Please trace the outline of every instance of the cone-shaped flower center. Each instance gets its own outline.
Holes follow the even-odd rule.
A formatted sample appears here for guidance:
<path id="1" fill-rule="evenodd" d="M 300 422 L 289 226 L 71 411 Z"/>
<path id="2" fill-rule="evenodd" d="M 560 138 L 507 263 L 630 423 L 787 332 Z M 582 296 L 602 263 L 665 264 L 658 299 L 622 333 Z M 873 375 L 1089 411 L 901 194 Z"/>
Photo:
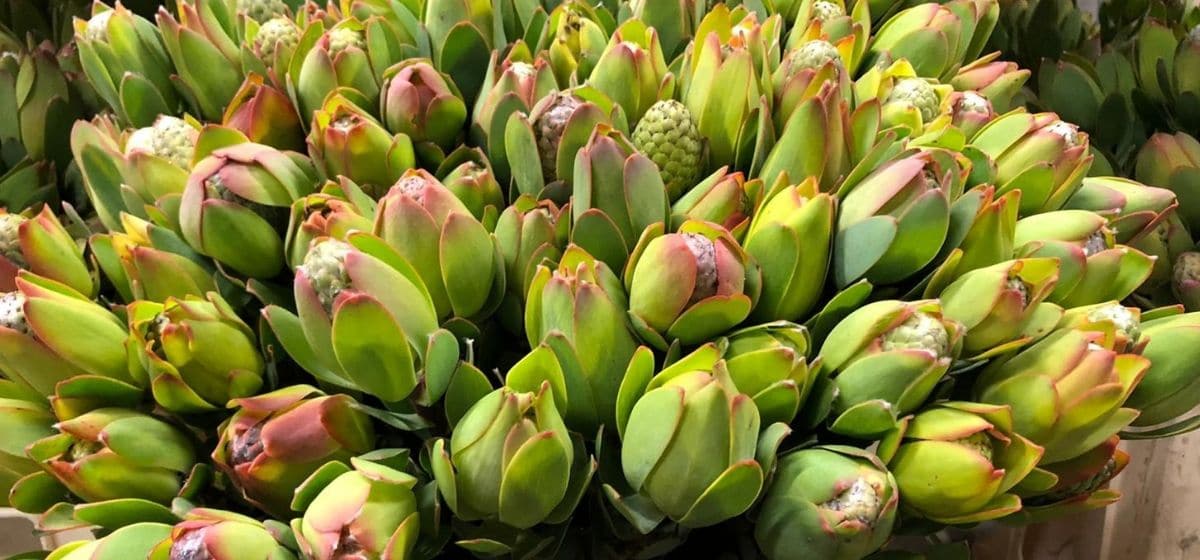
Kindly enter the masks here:
<path id="1" fill-rule="evenodd" d="M 824 503 L 819 507 L 829 510 L 842 512 L 846 517 L 857 520 L 869 526 L 873 525 L 879 514 L 881 501 L 878 491 L 864 477 L 858 477 L 851 486 L 834 498 Z"/>
<path id="2" fill-rule="evenodd" d="M 987 98 L 975 92 L 967 91 L 962 94 L 959 98 L 956 108 L 960 114 L 974 114 L 989 115 L 992 110 L 990 103 Z"/>
<path id="3" fill-rule="evenodd" d="M 899 350 L 923 350 L 939 358 L 947 356 L 949 351 L 949 335 L 941 321 L 928 313 L 916 312 L 902 323 L 882 336 L 882 347 L 884 351 Z"/>
<path id="4" fill-rule="evenodd" d="M 204 527 L 195 529 L 186 532 L 174 541 L 170 549 L 169 560 L 212 560 L 212 557 L 204 543 L 204 538 L 208 528 Z"/>
<path id="5" fill-rule="evenodd" d="M 1072 148 L 1079 146 L 1081 141 L 1078 129 L 1075 125 L 1063 121 L 1059 121 L 1050 125 L 1046 130 L 1051 133 L 1062 137 L 1067 147 Z"/>
<path id="6" fill-rule="evenodd" d="M 137 152 L 144 152 L 166 160 L 176 166 L 186 170 L 190 168 L 198 133 L 196 129 L 180 118 L 164 115 L 157 118 L 152 126 L 139 129 L 129 136 L 125 146 L 125 155 Z"/>
<path id="7" fill-rule="evenodd" d="M 845 15 L 845 11 L 841 6 L 836 3 L 827 1 L 818 1 L 813 4 L 811 13 L 814 20 L 826 22 L 834 18 Z"/>
<path id="8" fill-rule="evenodd" d="M 637 124 L 633 136 L 634 147 L 649 158 L 658 166 L 664 182 L 672 192 L 691 187 L 698 175 L 700 160 L 703 151 L 701 137 L 690 112 L 685 105 L 675 100 L 661 100 L 652 105 Z"/>
<path id="9" fill-rule="evenodd" d="M 331 312 L 334 299 L 344 290 L 350 287 L 351 282 L 345 267 L 345 258 L 352 248 L 346 243 L 335 240 L 325 240 L 312 247 L 307 254 L 301 267 L 326 310 Z"/>
<path id="10" fill-rule="evenodd" d="M 1085 241 L 1083 248 L 1083 250 L 1085 257 L 1089 257 L 1103 251 L 1108 249 L 1109 247 L 1107 238 L 1102 231 L 1097 231 L 1089 236 Z"/>
<path id="11" fill-rule="evenodd" d="M 25 268 L 26 264 L 20 245 L 19 228 L 27 219 L 18 214 L 0 214 L 0 255 L 2 255 L 15 265 L 21 268 Z"/>
<path id="12" fill-rule="evenodd" d="M 978 453 L 990 462 L 993 460 L 994 449 L 992 440 L 985 432 L 979 432 L 953 442 L 968 448 Z"/>
<path id="13" fill-rule="evenodd" d="M 582 103 L 575 95 L 569 92 L 563 92 L 556 95 L 549 106 L 539 117 L 535 127 L 537 134 L 538 146 L 544 179 L 548 182 L 556 180 L 557 157 L 560 140 L 569 119 Z"/>
<path id="14" fill-rule="evenodd" d="M 286 48 L 292 48 L 297 44 L 299 37 L 299 27 L 287 17 L 275 17 L 264 22 L 260 27 L 254 41 L 259 54 L 263 57 L 269 59 L 274 56 L 278 46 L 282 45 Z"/>
<path id="15" fill-rule="evenodd" d="M 353 47 L 360 49 L 365 49 L 366 45 L 363 35 L 360 31 L 344 26 L 340 27 L 336 27 L 330 31 L 327 36 L 328 40 L 328 45 L 327 49 L 330 56 L 335 57 L 348 48 Z"/>
<path id="16" fill-rule="evenodd" d="M 1020 299 L 1021 308 L 1024 309 L 1029 304 L 1029 286 L 1022 280 L 1018 277 L 1012 276 L 1006 280 L 1005 289 L 1012 291 L 1017 293 Z"/>
<path id="17" fill-rule="evenodd" d="M 237 5 L 238 11 L 246 13 L 250 18 L 258 22 L 263 22 L 271 18 L 279 16 L 286 12 L 286 4 L 281 0 L 238 0 Z"/>
<path id="18" fill-rule="evenodd" d="M 230 445 L 230 450 L 231 464 L 234 466 L 251 463 L 260 455 L 264 452 L 265 448 L 264 443 L 261 438 L 262 425 L 267 421 L 264 420 L 248 429 L 235 437 Z"/>
<path id="19" fill-rule="evenodd" d="M 1200 281 L 1200 253 L 1194 252 L 1185 252 L 1178 256 L 1173 268 L 1173 278 L 1177 287 L 1194 282 Z"/>
<path id="20" fill-rule="evenodd" d="M 92 41 L 106 41 L 108 33 L 108 24 L 114 12 L 113 10 L 106 10 L 90 18 L 87 23 L 84 33 L 85 38 Z"/>
<path id="21" fill-rule="evenodd" d="M 695 285 L 689 303 L 695 303 L 716 294 L 719 282 L 716 259 L 716 248 L 713 241 L 702 235 L 691 233 L 683 233 L 683 237 L 688 248 L 696 260 L 696 272 Z"/>
<path id="22" fill-rule="evenodd" d="M 930 83 L 920 78 L 904 78 L 897 82 L 890 93 L 888 101 L 908 104 L 919 111 L 924 122 L 932 121 L 937 114 L 940 100 L 936 91 Z"/>
<path id="23" fill-rule="evenodd" d="M 32 334 L 28 325 L 24 311 L 25 296 L 19 292 L 8 292 L 0 296 L 0 326 L 28 335 Z"/>
<path id="24" fill-rule="evenodd" d="M 1116 330 L 1124 335 L 1132 342 L 1136 342 L 1140 335 L 1140 319 L 1128 308 L 1116 303 L 1111 303 L 1093 309 L 1087 314 L 1087 319 L 1092 322 L 1099 322 L 1106 321 L 1111 322 Z"/>
<path id="25" fill-rule="evenodd" d="M 824 40 L 812 40 L 801 45 L 789 54 L 790 72 L 795 73 L 807 69 L 817 69 L 832 61 L 840 65 L 842 61 L 840 53 L 834 45 Z"/>

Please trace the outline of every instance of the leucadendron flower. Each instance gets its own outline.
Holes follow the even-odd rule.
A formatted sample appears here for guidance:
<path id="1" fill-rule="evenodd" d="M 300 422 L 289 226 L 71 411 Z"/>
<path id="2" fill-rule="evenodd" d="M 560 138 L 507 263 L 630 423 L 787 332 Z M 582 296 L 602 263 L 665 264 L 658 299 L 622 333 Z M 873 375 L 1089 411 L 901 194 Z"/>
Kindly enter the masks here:
<path id="1" fill-rule="evenodd" d="M 120 557 L 148 558 L 152 550 L 171 534 L 172 527 L 166 524 L 149 522 L 138 522 L 124 526 L 96 540 L 79 540 L 60 546 L 46 556 L 47 560 L 107 560 L 113 557 L 112 552 L 123 555 Z"/>
<path id="2" fill-rule="evenodd" d="M 761 292 L 761 274 L 755 262 L 723 228 L 706 222 L 688 221 L 681 225 L 677 233 L 664 233 L 661 227 L 647 229 L 625 268 L 624 278 L 629 297 L 629 313 L 634 329 L 642 339 L 656 348 L 665 349 L 675 342 L 688 346 L 696 345 L 736 326 L 748 317 Z"/>
<path id="3" fill-rule="evenodd" d="M 462 133 L 467 116 L 467 109 L 461 94 L 449 76 L 441 73 L 428 60 L 410 59 L 388 69 L 384 77 L 380 114 L 383 122 L 390 132 L 407 135 L 414 143 L 430 142 L 444 152 L 449 152 Z"/>
<path id="4" fill-rule="evenodd" d="M 796 451 L 781 458 L 771 484 L 766 491 L 755 527 L 755 539 L 767 557 L 776 560 L 798 560 L 815 557 L 843 560 L 858 560 L 880 548 L 889 539 L 895 520 L 900 496 L 892 475 L 875 455 L 856 448 L 844 446 L 820 446 Z"/>
<path id="5" fill-rule="evenodd" d="M 945 316 L 962 324 L 966 329 L 963 345 L 964 354 L 973 357 L 985 357 L 1029 343 L 1047 333 L 1056 326 L 1063 313 L 1060 307 L 1045 302 L 1058 280 L 1058 261 L 1047 257 L 1006 261 L 992 266 L 971 271 L 958 278 L 941 293 L 940 298 Z"/>
<path id="6" fill-rule="evenodd" d="M 0 212 L 0 291 L 10 292 L 16 290 L 16 278 L 20 270 L 26 270 L 43 277 L 60 282 L 87 296 L 94 296 L 99 287 L 84 258 L 82 245 L 74 239 L 51 210 L 48 205 L 35 215 L 30 216 Z"/>
<path id="7" fill-rule="evenodd" d="M 329 461 L 345 461 L 374 448 L 374 431 L 370 420 L 349 395 L 325 395 L 309 385 L 294 385 L 255 397 L 233 400 L 238 409 L 219 429 L 220 438 L 212 455 L 213 462 L 229 477 L 245 499 L 267 513 L 280 518 L 292 517 L 291 505 L 295 488 Z"/>
<path id="8" fill-rule="evenodd" d="M 537 393 L 518 392 L 508 388 L 497 389 L 473 404 L 456 426 L 449 440 L 441 439 L 434 442 L 430 460 L 439 492 L 456 517 L 465 521 L 490 520 L 518 529 L 527 529 L 541 523 L 559 523 L 566 520 L 580 499 L 594 469 L 592 461 L 584 455 L 581 439 L 572 440 L 556 407 L 549 383 L 544 383 Z"/>
<path id="9" fill-rule="evenodd" d="M 716 347 L 710 343 L 655 374 L 654 358 L 648 349 L 639 350 L 627 371 L 618 400 L 616 427 L 621 438 L 621 466 L 625 481 L 604 485 L 609 502 L 644 535 L 668 518 L 684 527 L 699 528 L 714 525 L 742 514 L 759 498 L 767 473 L 772 472 L 777 444 L 789 431 L 783 423 L 771 425 L 760 434 L 760 414 L 751 397 L 737 390 Z"/>
<path id="10" fill-rule="evenodd" d="M 267 560 L 295 560 L 296 556 L 282 541 L 286 538 L 275 528 L 269 528 L 253 518 L 231 512 L 206 508 L 196 508 L 188 512 L 182 521 L 174 526 L 167 537 L 157 544 L 146 558 L 150 560 L 235 560 L 239 558 L 251 558 Z"/>
<path id="11" fill-rule="evenodd" d="M 158 29 L 149 21 L 118 3 L 112 8 L 101 2 L 95 2 L 89 19 L 74 18 L 75 40 L 79 50 L 80 65 L 96 92 L 124 123 L 138 127 L 150 126 L 159 115 L 178 115 L 180 100 L 171 79 L 174 69 Z"/>
<path id="12" fill-rule="evenodd" d="M 381 461 L 377 462 L 372 459 L 390 451 L 380 450 L 351 459 L 352 471 L 343 463 L 330 463 L 319 473 L 310 478 L 298 489 L 296 506 L 304 511 L 303 517 L 293 520 L 292 529 L 303 555 L 314 560 L 340 560 L 346 558 L 377 558 L 381 560 L 403 560 L 411 557 L 420 527 L 420 516 L 413 487 L 417 482 L 416 478 Z"/>
<path id="13" fill-rule="evenodd" d="M 340 94 L 332 94 L 314 115 L 308 139 L 309 151 L 318 167 L 327 178 L 346 177 L 377 197 L 408 170 L 416 166 L 416 154 L 412 139 L 405 134 L 391 134 L 368 112 Z"/>
<path id="14" fill-rule="evenodd" d="M 824 369 L 836 387 L 830 429 L 852 437 L 875 438 L 895 428 L 898 419 L 920 407 L 930 395 L 960 352 L 964 330 L 960 324 L 945 317 L 940 303 L 936 300 L 909 302 L 886 300 L 866 305 L 856 310 L 836 325 L 826 338 L 819 354 Z"/>
<path id="15" fill-rule="evenodd" d="M 316 174 L 309 160 L 298 154 L 283 152 L 265 145 L 246 142 L 215 150 L 196 165 L 189 177 L 180 206 L 180 231 L 185 240 L 197 251 L 211 257 L 241 274 L 256 278 L 271 278 L 283 268 L 283 233 L 286 229 L 290 206 L 299 198 L 312 192 L 317 186 Z"/>
<path id="16" fill-rule="evenodd" d="M 262 385 L 265 366 L 254 333 L 218 294 L 210 293 L 204 298 L 169 298 L 162 304 L 146 301 L 134 302 L 127 309 L 138 365 L 146 372 L 155 401 L 172 412 L 191 413 L 217 411 L 232 399 L 250 396 L 256 393 Z"/>
<path id="17" fill-rule="evenodd" d="M 532 349 L 544 343 L 553 349 L 559 363 L 563 365 L 564 384 L 571 388 L 567 403 L 560 403 L 565 420 L 571 428 L 582 433 L 592 433 L 601 426 L 613 424 L 616 399 L 622 378 L 637 345 L 628 321 L 626 293 L 619 279 L 609 267 L 576 245 L 567 246 L 556 266 L 541 263 L 529 283 L 525 308 L 525 335 Z"/>
<path id="18" fill-rule="evenodd" d="M 942 524 L 966 524 L 1000 518 L 1019 511 L 1022 504 L 1014 488 L 1033 472 L 1043 454 L 1043 449 L 1022 436 L 1015 422 L 1016 415 L 1006 406 L 961 402 L 943 402 L 933 406 L 904 421 L 881 441 L 877 452 L 895 478 L 905 509 L 918 516 Z"/>
<path id="19" fill-rule="evenodd" d="M 88 502 L 130 498 L 144 499 L 166 505 L 184 490 L 188 475 L 192 472 L 196 458 L 193 443 L 182 430 L 162 419 L 143 413 L 121 408 L 100 408 L 54 424 L 58 433 L 32 443 L 26 453 L 75 495 Z"/>
<path id="20" fill-rule="evenodd" d="M 675 84 L 673 75 L 669 71 L 659 41 L 658 32 L 638 19 L 630 19 L 616 29 L 598 60 L 587 81 L 620 105 L 630 123 L 638 123 L 649 109 L 660 100 L 673 98 Z"/>
<path id="21" fill-rule="evenodd" d="M 1123 405 L 1151 365 L 1143 356 L 1114 352 L 1115 338 L 1110 332 L 1081 330 L 1067 327 L 1056 331 L 1008 359 L 991 362 L 976 379 L 973 392 L 980 402 L 1011 407 L 1013 414 L 1013 428 L 1033 442 L 1045 448 L 1043 461 L 1048 464 L 1074 458 L 1099 444 L 1126 427 L 1136 418 L 1139 412 Z"/>
<path id="22" fill-rule="evenodd" d="M 1088 135 L 1073 124 L 1062 121 L 1053 113 L 1030 114 L 1024 111 L 1015 111 L 998 118 L 982 128 L 971 140 L 971 145 L 990 158 L 996 167 L 993 181 L 1001 194 L 1014 189 L 1020 189 L 1022 193 L 1020 208 L 1022 217 L 1060 209 L 1081 185 L 1093 159 L 1089 149 Z"/>
<path id="23" fill-rule="evenodd" d="M 439 327 L 432 297 L 414 268 L 381 239 L 360 231 L 348 235 L 345 241 L 323 237 L 313 240 L 303 262 L 297 267 L 293 284 L 296 313 L 272 304 L 262 311 L 282 346 L 301 367 L 325 383 L 369 393 L 388 403 L 412 397 L 427 406 L 441 398 L 457 365 L 459 347 L 454 335 Z"/>
<path id="24" fill-rule="evenodd" d="M 118 317 L 86 296 L 62 284 L 22 271 L 16 279 L 17 290 L 0 295 L 0 369 L 7 378 L 31 388 L 47 396 L 52 395 L 58 382 L 80 375 L 107 377 L 125 384 L 139 385 L 129 368 L 125 346 L 128 336 L 127 328 Z"/>
<path id="25" fill-rule="evenodd" d="M 1085 210 L 1061 210 L 1029 216 L 1018 221 L 1015 228 L 1014 243 L 1017 258 L 1057 258 L 1059 262 L 1059 279 L 1048 300 L 1066 307 L 1075 307 L 1123 299 L 1129 295 L 1149 277 L 1153 270 L 1154 260 L 1137 249 L 1116 243 L 1114 233 L 1103 216 Z"/>
<path id="26" fill-rule="evenodd" d="M 439 319 L 456 318 L 475 322 L 486 318 L 497 309 L 505 291 L 505 278 L 503 257 L 493 237 L 452 192 L 425 170 L 415 169 L 405 173 L 378 203 L 374 232 L 407 260 L 420 276 L 431 297 Z"/>
<path id="27" fill-rule="evenodd" d="M 818 301 L 825 283 L 830 258 L 837 204 L 836 198 L 828 193 L 819 193 L 816 179 L 810 178 L 798 185 L 780 184 L 765 196 L 747 231 L 744 244 L 746 252 L 754 258 L 762 270 L 762 294 L 751 316 L 760 321 L 783 320 L 795 321 L 806 318 Z"/>

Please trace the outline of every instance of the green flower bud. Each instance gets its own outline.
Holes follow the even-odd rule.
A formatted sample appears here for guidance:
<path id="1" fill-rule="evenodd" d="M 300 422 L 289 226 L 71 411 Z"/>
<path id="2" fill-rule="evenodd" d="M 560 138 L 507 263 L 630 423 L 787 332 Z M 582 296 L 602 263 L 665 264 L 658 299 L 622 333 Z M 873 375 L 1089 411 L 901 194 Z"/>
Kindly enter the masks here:
<path id="1" fill-rule="evenodd" d="M 907 103 L 915 108 L 920 112 L 922 119 L 926 122 L 932 121 L 937 114 L 940 101 L 938 95 L 929 82 L 920 78 L 905 78 L 898 81 L 894 86 L 888 98 L 889 102 Z"/>
<path id="2" fill-rule="evenodd" d="M 813 40 L 805 43 L 789 53 L 790 71 L 795 72 L 807 69 L 817 69 L 832 61 L 841 64 L 841 54 L 834 45 L 824 40 Z"/>
<path id="3" fill-rule="evenodd" d="M 287 5 L 281 0 L 237 0 L 237 11 L 245 14 L 252 19 L 258 22 L 263 22 L 273 18 L 281 16 L 286 13 Z"/>
<path id="4" fill-rule="evenodd" d="M 27 264 L 23 255 L 20 243 L 19 228 L 27 219 L 19 214 L 6 214 L 0 214 L 0 254 L 18 267 L 25 268 Z"/>
<path id="5" fill-rule="evenodd" d="M 297 45 L 300 34 L 300 29 L 293 21 L 284 16 L 278 16 L 270 19 L 262 23 L 254 40 L 254 48 L 262 58 L 268 60 L 272 59 L 281 44 L 284 49 L 292 49 Z"/>
<path id="6" fill-rule="evenodd" d="M 834 18 L 846 15 L 843 7 L 833 2 L 819 0 L 813 4 L 811 12 L 811 17 L 817 21 L 826 22 Z"/>
<path id="7" fill-rule="evenodd" d="M 339 54 L 348 48 L 353 47 L 361 50 L 366 48 L 366 42 L 365 38 L 360 30 L 344 26 L 333 28 L 327 35 L 328 41 L 328 46 L 327 50 L 331 58 L 335 58 Z"/>
<path id="8" fill-rule="evenodd" d="M 699 177 L 703 152 L 703 142 L 690 111 L 677 100 L 661 100 L 652 105 L 635 128 L 632 139 L 635 147 L 653 161 L 658 167 L 671 199 L 676 199 L 687 189 L 694 185 Z"/>
<path id="9" fill-rule="evenodd" d="M 138 129 L 131 134 L 125 145 L 125 155 L 141 152 L 162 158 L 176 166 L 186 170 L 190 167 L 199 131 L 182 119 L 162 114 L 151 126 Z"/>
<path id="10" fill-rule="evenodd" d="M 330 239 L 319 242 L 311 248 L 300 267 L 312 282 L 313 288 L 326 310 L 331 312 L 334 299 L 344 290 L 350 287 L 351 281 L 345 266 L 345 256 L 351 252 L 351 247 L 346 243 Z"/>
<path id="11" fill-rule="evenodd" d="M 937 358 L 942 358 L 948 356 L 950 346 L 948 333 L 942 321 L 925 312 L 916 312 L 902 323 L 881 337 L 883 351 L 900 350 L 925 350 Z"/>

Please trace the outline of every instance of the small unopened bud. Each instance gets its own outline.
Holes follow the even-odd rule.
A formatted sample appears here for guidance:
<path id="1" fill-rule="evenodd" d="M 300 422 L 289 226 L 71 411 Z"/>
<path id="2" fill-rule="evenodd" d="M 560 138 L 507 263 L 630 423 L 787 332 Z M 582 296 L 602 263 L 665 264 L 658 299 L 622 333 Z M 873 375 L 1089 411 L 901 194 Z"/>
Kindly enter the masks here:
<path id="1" fill-rule="evenodd" d="M 841 512 L 845 517 L 859 521 L 866 525 L 872 526 L 879 515 L 882 501 L 876 488 L 863 478 L 859 476 L 852 485 L 834 498 L 824 503 L 820 507 L 829 510 Z"/>
<path id="2" fill-rule="evenodd" d="M 166 160 L 172 164 L 185 170 L 190 169 L 196 142 L 199 135 L 199 131 L 181 118 L 163 115 L 157 118 L 152 126 L 138 129 L 131 134 L 125 145 L 125 154 L 129 155 L 138 152 L 147 153 Z"/>
<path id="3" fill-rule="evenodd" d="M 19 292 L 7 292 L 0 296 L 0 327 L 7 328 L 30 336 L 31 332 L 25 315 L 24 308 L 25 298 L 23 294 Z"/>
<path id="4" fill-rule="evenodd" d="M 299 41 L 300 30 L 294 22 L 285 17 L 276 17 L 266 21 L 260 26 L 257 34 L 254 39 L 254 44 L 261 57 L 268 59 L 274 57 L 277 50 L 280 46 L 286 49 L 294 48 Z"/>
<path id="5" fill-rule="evenodd" d="M 351 252 L 351 246 L 345 242 L 334 240 L 325 240 L 313 246 L 306 255 L 303 263 L 300 267 L 307 276 L 325 309 L 331 312 L 333 303 L 338 295 L 344 290 L 350 287 L 351 281 L 345 266 L 345 256 Z"/>
<path id="6" fill-rule="evenodd" d="M 888 98 L 889 102 L 905 103 L 918 110 L 924 122 L 932 121 L 937 115 L 940 102 L 937 92 L 929 82 L 920 78 L 905 78 L 899 80 L 894 86 Z"/>
<path id="7" fill-rule="evenodd" d="M 719 281 L 716 260 L 716 248 L 713 241 L 702 235 L 691 233 L 684 233 L 683 236 L 686 244 L 696 261 L 697 272 L 693 291 L 688 304 L 697 302 L 717 294 Z"/>
<path id="8" fill-rule="evenodd" d="M 985 458 L 990 463 L 993 459 L 994 451 L 992 439 L 985 432 L 978 432 L 965 438 L 955 441 L 955 443 L 968 448 L 976 452 Z"/>
<path id="9" fill-rule="evenodd" d="M 106 41 L 108 37 L 108 24 L 114 12 L 113 10 L 107 10 L 93 16 L 88 21 L 84 33 L 84 38 L 91 41 Z"/>
<path id="10" fill-rule="evenodd" d="M 335 57 L 347 49 L 352 47 L 360 49 L 366 49 L 366 43 L 363 35 L 360 31 L 345 26 L 341 26 L 330 30 L 327 35 L 328 42 L 327 51 L 331 57 Z"/>
<path id="11" fill-rule="evenodd" d="M 882 340 L 882 349 L 886 351 L 897 350 L 923 350 L 938 358 L 946 357 L 949 353 L 949 335 L 945 327 L 939 319 L 927 313 L 921 312 L 916 312 L 899 325 L 883 335 Z"/>
<path id="12" fill-rule="evenodd" d="M 1110 322 L 1118 332 L 1123 334 L 1132 342 L 1136 342 L 1140 335 L 1140 321 L 1138 316 L 1128 308 L 1119 304 L 1111 303 L 1094 308 L 1086 315 L 1089 322 Z"/>
<path id="13" fill-rule="evenodd" d="M 827 1 L 819 0 L 813 4 L 811 12 L 811 18 L 821 22 L 826 22 L 834 18 L 846 15 L 845 11 L 841 6 L 836 3 Z"/>
<path id="14" fill-rule="evenodd" d="M 19 214 L 0 214 L 0 254 L 19 268 L 25 268 L 27 264 L 20 243 L 20 226 L 28 220 Z"/>
<path id="15" fill-rule="evenodd" d="M 838 64 L 842 62 L 840 53 L 834 45 L 824 40 L 812 40 L 801 45 L 788 55 L 790 64 L 789 70 L 793 73 L 807 69 L 818 69 L 831 62 Z"/>
<path id="16" fill-rule="evenodd" d="M 263 22 L 271 18 L 285 14 L 287 6 L 282 0 L 237 0 L 237 12 L 244 13 L 252 19 L 258 22 Z"/>

